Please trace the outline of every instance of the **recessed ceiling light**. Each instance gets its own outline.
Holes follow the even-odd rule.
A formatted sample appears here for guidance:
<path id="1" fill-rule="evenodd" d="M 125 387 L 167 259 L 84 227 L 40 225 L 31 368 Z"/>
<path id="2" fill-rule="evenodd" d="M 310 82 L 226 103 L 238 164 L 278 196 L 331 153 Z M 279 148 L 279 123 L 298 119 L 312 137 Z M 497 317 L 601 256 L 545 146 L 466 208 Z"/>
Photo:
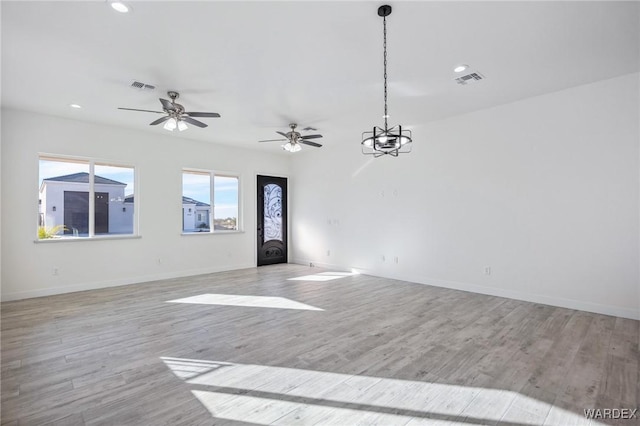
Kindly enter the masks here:
<path id="1" fill-rule="evenodd" d="M 459 65 L 454 68 L 454 72 L 459 73 L 465 71 L 467 68 L 468 70 L 468 65 L 460 64 L 462 65 Z"/>
<path id="2" fill-rule="evenodd" d="M 78 104 L 73 103 L 73 104 L 68 105 L 72 108 L 79 109 L 83 108 L 82 107 L 82 106 Z"/>
<path id="3" fill-rule="evenodd" d="M 129 7 L 125 4 L 121 2 L 117 1 L 114 1 L 110 3 L 110 4 L 113 9 L 121 13 L 125 13 L 129 12 Z"/>

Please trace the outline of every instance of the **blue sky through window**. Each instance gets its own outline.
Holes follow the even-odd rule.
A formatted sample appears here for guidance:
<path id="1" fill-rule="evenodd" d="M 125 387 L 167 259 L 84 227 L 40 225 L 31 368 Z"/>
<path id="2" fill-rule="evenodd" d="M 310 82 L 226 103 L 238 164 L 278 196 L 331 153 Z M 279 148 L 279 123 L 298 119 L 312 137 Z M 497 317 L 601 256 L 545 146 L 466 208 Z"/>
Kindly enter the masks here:
<path id="1" fill-rule="evenodd" d="M 238 218 L 238 177 L 216 176 L 214 178 L 214 194 L 215 198 L 214 217 L 215 219 Z"/>
<path id="2" fill-rule="evenodd" d="M 202 173 L 193 173 L 185 172 L 183 175 L 183 191 L 182 195 L 207 204 L 211 205 L 210 194 L 210 175 Z"/>

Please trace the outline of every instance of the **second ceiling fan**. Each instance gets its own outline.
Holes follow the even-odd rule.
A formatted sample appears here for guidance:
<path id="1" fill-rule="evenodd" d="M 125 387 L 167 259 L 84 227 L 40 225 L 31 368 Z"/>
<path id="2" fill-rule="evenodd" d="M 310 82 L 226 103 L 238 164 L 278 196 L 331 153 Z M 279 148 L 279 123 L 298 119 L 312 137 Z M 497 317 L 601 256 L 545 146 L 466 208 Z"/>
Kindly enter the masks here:
<path id="1" fill-rule="evenodd" d="M 282 142 L 287 141 L 287 143 L 281 146 L 283 149 L 290 152 L 296 152 L 301 150 L 302 148 L 300 144 L 304 144 L 309 146 L 318 147 L 322 147 L 322 145 L 318 143 L 308 140 L 313 139 L 321 138 L 323 136 L 319 134 L 303 135 L 296 131 L 297 125 L 296 123 L 291 123 L 289 126 L 292 130 L 286 133 L 278 131 L 275 132 L 281 135 L 286 139 L 280 139 L 262 140 L 258 142 L 274 142 L 278 141 Z"/>

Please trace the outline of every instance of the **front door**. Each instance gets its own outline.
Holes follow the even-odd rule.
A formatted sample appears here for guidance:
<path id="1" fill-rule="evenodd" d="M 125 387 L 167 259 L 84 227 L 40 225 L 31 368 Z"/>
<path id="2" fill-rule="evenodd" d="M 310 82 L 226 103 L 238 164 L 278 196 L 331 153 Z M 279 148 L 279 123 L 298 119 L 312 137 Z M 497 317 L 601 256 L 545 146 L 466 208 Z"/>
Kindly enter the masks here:
<path id="1" fill-rule="evenodd" d="M 281 263 L 287 263 L 288 258 L 287 251 L 287 179 L 276 177 L 257 175 L 257 266 Z"/>

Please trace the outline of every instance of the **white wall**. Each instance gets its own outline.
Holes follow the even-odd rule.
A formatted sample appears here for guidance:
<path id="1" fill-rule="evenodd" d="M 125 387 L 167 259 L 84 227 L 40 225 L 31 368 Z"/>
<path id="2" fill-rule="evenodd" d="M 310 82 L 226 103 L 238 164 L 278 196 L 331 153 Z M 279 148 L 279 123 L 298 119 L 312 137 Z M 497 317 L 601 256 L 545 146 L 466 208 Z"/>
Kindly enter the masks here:
<path id="1" fill-rule="evenodd" d="M 255 213 L 256 173 L 289 174 L 288 159 L 282 156 L 187 140 L 161 133 L 154 134 L 11 110 L 2 110 L 2 248 L 2 301 L 114 285 L 246 267 L 255 266 Z M 89 157 L 136 165 L 139 178 L 135 194 L 135 207 L 139 212 L 140 239 L 62 241 L 35 243 L 38 211 L 38 152 Z M 190 168 L 232 171 L 240 173 L 245 233 L 182 236 L 182 171 L 184 167 Z M 59 275 L 52 275 L 55 267 Z"/>
<path id="2" fill-rule="evenodd" d="M 633 318 L 638 318 L 639 302 L 639 75 L 632 74 L 533 98 L 421 126 L 414 126 L 414 152 L 398 158 L 371 159 L 360 154 L 358 132 L 295 159 L 290 193 L 293 255 L 295 262 L 355 268 L 372 274 Z M 376 116 L 371 123 L 363 123 L 360 132 L 376 123 Z M 486 266 L 491 267 L 491 275 L 485 275 Z"/>

